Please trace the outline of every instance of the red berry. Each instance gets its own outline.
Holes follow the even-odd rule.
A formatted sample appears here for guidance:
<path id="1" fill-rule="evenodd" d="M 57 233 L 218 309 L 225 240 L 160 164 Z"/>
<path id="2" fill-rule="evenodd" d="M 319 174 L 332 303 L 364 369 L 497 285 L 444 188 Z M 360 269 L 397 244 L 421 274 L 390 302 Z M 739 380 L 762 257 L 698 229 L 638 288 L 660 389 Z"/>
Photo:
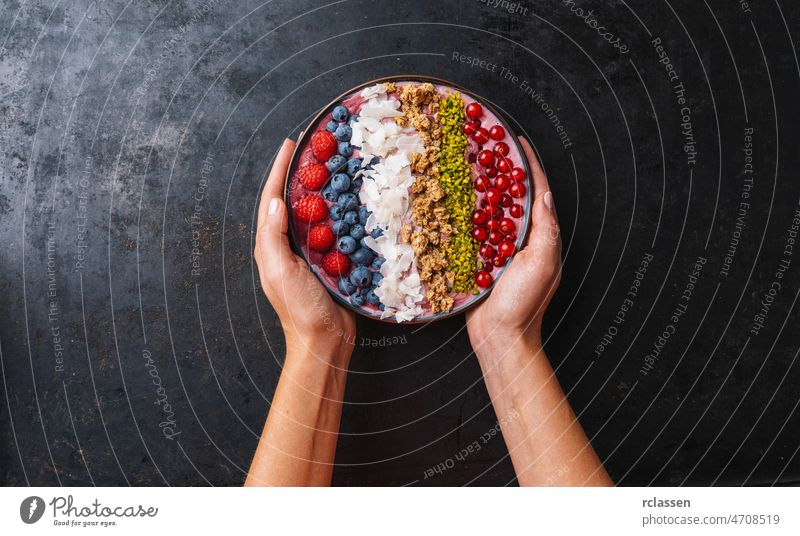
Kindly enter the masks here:
<path id="1" fill-rule="evenodd" d="M 483 242 L 488 236 L 488 232 L 486 228 L 479 226 L 475 226 L 471 232 L 471 236 L 478 242 Z"/>
<path id="2" fill-rule="evenodd" d="M 322 252 L 329 251 L 335 240 L 335 235 L 329 226 L 324 223 L 320 223 L 311 227 L 308 234 L 308 245 L 311 250 Z"/>
<path id="3" fill-rule="evenodd" d="M 486 270 L 482 270 L 477 273 L 475 277 L 475 281 L 478 287 L 485 288 L 489 287 L 492 284 L 493 278 Z"/>
<path id="4" fill-rule="evenodd" d="M 501 195 L 499 189 L 492 187 L 487 188 L 485 197 L 490 205 L 496 205 L 499 203 Z"/>
<path id="5" fill-rule="evenodd" d="M 494 153 L 498 156 L 508 156 L 510 149 L 506 143 L 502 142 L 497 142 L 494 147 Z"/>
<path id="6" fill-rule="evenodd" d="M 503 240 L 503 236 L 501 232 L 497 231 L 490 231 L 488 237 L 488 242 L 492 245 L 497 245 Z"/>
<path id="7" fill-rule="evenodd" d="M 495 158 L 495 154 L 488 150 L 483 150 L 478 153 L 477 158 L 478 163 L 484 167 L 490 167 L 494 164 Z"/>
<path id="8" fill-rule="evenodd" d="M 479 192 L 485 192 L 488 187 L 490 186 L 490 182 L 488 178 L 484 175 L 479 175 L 475 182 L 475 190 Z"/>
<path id="9" fill-rule="evenodd" d="M 490 138 L 497 141 L 502 140 L 505 136 L 505 131 L 503 127 L 499 125 L 495 125 L 490 128 L 489 133 Z"/>
<path id="10" fill-rule="evenodd" d="M 510 195 L 506 193 L 501 194 L 500 205 L 502 207 L 510 207 L 513 203 L 513 201 Z"/>
<path id="11" fill-rule="evenodd" d="M 482 145 L 482 144 L 486 143 L 489 139 L 488 131 L 485 128 L 481 127 L 476 130 L 476 132 L 472 135 L 472 139 L 477 143 Z"/>
<path id="12" fill-rule="evenodd" d="M 312 163 L 301 168 L 298 172 L 297 178 L 304 187 L 309 190 L 316 191 L 320 190 L 327 180 L 329 175 L 328 171 L 325 165 L 320 163 Z"/>
<path id="13" fill-rule="evenodd" d="M 503 218 L 504 213 L 503 209 L 499 206 L 493 206 L 487 211 L 489 214 L 490 218 L 495 220 L 499 220 Z"/>
<path id="14" fill-rule="evenodd" d="M 476 120 L 471 120 L 465 122 L 461 130 L 468 136 L 470 136 L 475 133 L 480 126 L 480 121 Z"/>
<path id="15" fill-rule="evenodd" d="M 512 217 L 518 218 L 522 217 L 523 213 L 523 210 L 520 204 L 512 204 L 509 208 L 509 212 Z"/>
<path id="16" fill-rule="evenodd" d="M 351 266 L 350 258 L 345 254 L 337 250 L 333 250 L 325 255 L 322 260 L 322 266 L 326 273 L 332 276 L 339 277 L 346 275 L 349 273 Z"/>
<path id="17" fill-rule="evenodd" d="M 481 199 L 480 203 L 480 207 L 483 209 L 485 209 L 490 206 L 489 205 L 488 201 L 485 200 L 487 199 Z"/>
<path id="18" fill-rule="evenodd" d="M 470 164 L 475 163 L 477 159 L 475 153 L 470 153 L 467 155 L 467 159 Z"/>
<path id="19" fill-rule="evenodd" d="M 480 256 L 487 260 L 493 258 L 496 252 L 494 248 L 489 244 L 484 243 L 480 246 L 479 250 Z"/>
<path id="20" fill-rule="evenodd" d="M 514 232 L 516 229 L 515 223 L 511 219 L 507 218 L 502 218 L 504 219 L 500 220 L 499 227 L 500 231 L 507 235 Z"/>
<path id="21" fill-rule="evenodd" d="M 483 263 L 482 269 L 488 273 L 491 273 L 494 268 L 494 266 L 490 263 L 491 259 L 488 259 L 487 262 Z"/>
<path id="22" fill-rule="evenodd" d="M 486 223 L 489 219 L 486 213 L 483 210 L 477 209 L 472 212 L 471 220 L 474 224 L 481 225 Z"/>
<path id="23" fill-rule="evenodd" d="M 490 232 L 499 231 L 500 229 L 500 221 L 499 219 L 491 218 L 487 223 L 487 228 L 488 228 Z"/>
<path id="24" fill-rule="evenodd" d="M 525 196 L 526 189 L 524 185 L 520 182 L 515 182 L 509 187 L 509 192 L 512 197 L 519 198 Z"/>
<path id="25" fill-rule="evenodd" d="M 507 190 L 511 184 L 511 180 L 507 174 L 501 174 L 496 177 L 495 182 L 495 187 L 502 192 Z"/>
<path id="26" fill-rule="evenodd" d="M 475 120 L 480 118 L 483 114 L 483 110 L 481 105 L 476 102 L 472 102 L 466 106 L 465 111 L 466 116 L 470 119 Z"/>
<path id="27" fill-rule="evenodd" d="M 498 253 L 508 258 L 510 258 L 515 252 L 516 248 L 513 242 L 509 240 L 503 240 L 498 247 Z"/>
<path id="28" fill-rule="evenodd" d="M 506 236 L 506 240 L 507 240 L 513 244 L 516 244 L 517 240 L 517 235 L 514 233 L 512 233 Z"/>
<path id="29" fill-rule="evenodd" d="M 331 157 L 337 153 L 337 142 L 333 134 L 325 130 L 322 130 L 314 133 L 311 137 L 310 143 L 312 151 L 317 160 L 321 162 L 326 162 Z"/>
<path id="30" fill-rule="evenodd" d="M 317 194 L 305 194 L 294 204 L 294 213 L 297 220 L 306 223 L 315 223 L 321 221 L 327 217 L 328 213 L 328 209 L 326 204 L 322 197 Z"/>
<path id="31" fill-rule="evenodd" d="M 516 167 L 511 170 L 511 178 L 515 180 L 516 181 L 523 181 L 526 177 L 526 173 L 523 168 Z"/>
<path id="32" fill-rule="evenodd" d="M 485 173 L 487 177 L 492 178 L 496 177 L 498 173 L 496 168 L 492 167 L 490 167 L 485 169 Z"/>
<path id="33" fill-rule="evenodd" d="M 496 161 L 496 166 L 499 172 L 504 173 L 508 173 L 512 171 L 513 167 L 512 163 L 509 159 L 505 157 L 501 157 Z"/>
<path id="34" fill-rule="evenodd" d="M 491 264 L 496 267 L 498 267 L 498 268 L 503 266 L 507 263 L 508 259 L 507 257 L 503 255 L 498 253 L 498 254 L 494 256 L 491 260 Z"/>

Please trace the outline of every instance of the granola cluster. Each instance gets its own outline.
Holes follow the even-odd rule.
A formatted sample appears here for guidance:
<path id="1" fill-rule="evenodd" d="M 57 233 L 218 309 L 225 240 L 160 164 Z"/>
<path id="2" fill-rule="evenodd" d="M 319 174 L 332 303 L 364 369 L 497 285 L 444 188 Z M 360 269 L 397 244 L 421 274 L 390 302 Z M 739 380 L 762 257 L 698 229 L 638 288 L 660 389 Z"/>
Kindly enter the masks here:
<path id="1" fill-rule="evenodd" d="M 448 211 L 444 206 L 445 192 L 439 184 L 439 163 L 442 132 L 438 119 L 439 105 L 439 95 L 432 83 L 399 85 L 389 84 L 388 91 L 396 91 L 400 94 L 402 116 L 394 118 L 399 126 L 411 125 L 417 130 L 424 147 L 423 153 L 412 153 L 410 157 L 412 171 L 416 176 L 411 191 L 414 196 L 412 203 L 412 217 L 414 225 L 406 224 L 401 231 L 401 238 L 410 243 L 416 256 L 420 279 L 427 284 L 426 296 L 432 313 L 446 312 L 452 309 L 454 301 L 449 291 L 454 276 L 448 269 L 449 265 L 446 253 L 453 232 Z"/>

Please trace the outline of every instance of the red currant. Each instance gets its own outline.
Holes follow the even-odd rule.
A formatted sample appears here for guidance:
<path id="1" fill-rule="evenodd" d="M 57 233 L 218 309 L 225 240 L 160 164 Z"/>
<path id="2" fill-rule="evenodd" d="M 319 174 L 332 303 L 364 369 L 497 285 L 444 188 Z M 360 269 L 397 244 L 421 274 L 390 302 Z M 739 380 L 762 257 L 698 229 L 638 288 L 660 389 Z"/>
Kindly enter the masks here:
<path id="1" fill-rule="evenodd" d="M 481 226 L 475 226 L 471 232 L 471 236 L 478 242 L 482 242 L 486 240 L 488 236 L 488 232 L 486 228 Z"/>
<path id="2" fill-rule="evenodd" d="M 494 248 L 489 244 L 485 243 L 480 246 L 479 252 L 482 257 L 487 260 L 492 258 L 496 253 Z"/>
<path id="3" fill-rule="evenodd" d="M 499 203 L 501 195 L 498 189 L 493 187 L 489 187 L 491 188 L 487 188 L 485 199 L 489 202 L 490 206 L 496 205 Z"/>
<path id="4" fill-rule="evenodd" d="M 497 141 L 502 140 L 505 136 L 505 131 L 503 127 L 499 125 L 495 125 L 490 128 L 489 133 L 490 138 Z"/>
<path id="5" fill-rule="evenodd" d="M 487 222 L 487 226 L 486 226 L 490 232 L 499 231 L 500 229 L 500 221 L 502 220 L 492 218 Z"/>
<path id="6" fill-rule="evenodd" d="M 511 207 L 513 203 L 513 201 L 510 195 L 506 193 L 501 194 L 500 205 L 502 207 Z"/>
<path id="7" fill-rule="evenodd" d="M 503 210 L 500 206 L 493 206 L 488 210 L 489 216 L 491 219 L 498 220 L 502 219 L 504 215 L 504 211 Z M 501 198 L 502 200 L 502 195 Z"/>
<path id="8" fill-rule="evenodd" d="M 478 287 L 485 288 L 489 287 L 492 284 L 493 278 L 486 270 L 482 270 L 477 273 L 475 277 L 475 281 Z"/>
<path id="9" fill-rule="evenodd" d="M 511 180 L 507 174 L 501 174 L 496 177 L 495 182 L 495 187 L 502 192 L 504 192 L 508 189 L 511 184 Z"/>
<path id="10" fill-rule="evenodd" d="M 512 219 L 506 218 L 502 218 L 504 219 L 500 220 L 499 227 L 500 231 L 507 235 L 515 231 L 516 227 Z"/>
<path id="11" fill-rule="evenodd" d="M 509 212 L 511 216 L 515 218 L 519 218 L 522 217 L 523 211 L 521 205 L 517 204 L 512 204 L 509 208 Z"/>
<path id="12" fill-rule="evenodd" d="M 474 120 L 466 121 L 463 126 L 462 130 L 468 137 L 475 133 L 480 126 L 480 121 Z"/>
<path id="13" fill-rule="evenodd" d="M 516 244 L 517 240 L 517 235 L 514 233 L 512 233 L 506 236 L 506 240 L 510 241 L 512 244 Z"/>
<path id="14" fill-rule="evenodd" d="M 511 178 L 515 180 L 516 181 L 523 181 L 526 177 L 526 173 L 523 168 L 516 167 L 511 170 Z"/>
<path id="15" fill-rule="evenodd" d="M 494 153 L 498 156 L 507 156 L 510 150 L 508 145 L 503 142 L 499 142 L 494 145 Z"/>
<path id="16" fill-rule="evenodd" d="M 484 167 L 490 167 L 494 164 L 495 160 L 495 154 L 488 150 L 483 150 L 478 153 L 477 157 L 478 163 Z"/>
<path id="17" fill-rule="evenodd" d="M 491 258 L 484 263 L 482 263 L 482 269 L 488 273 L 491 273 L 494 268 L 494 267 L 491 263 Z"/>
<path id="18" fill-rule="evenodd" d="M 509 187 L 509 192 L 512 197 L 519 198 L 524 196 L 526 192 L 525 185 L 520 182 L 515 182 Z"/>
<path id="19" fill-rule="evenodd" d="M 481 127 L 476 130 L 476 132 L 472 135 L 472 139 L 477 143 L 481 145 L 485 143 L 489 140 L 488 132 L 485 128 Z"/>
<path id="20" fill-rule="evenodd" d="M 479 175 L 475 182 L 474 186 L 476 191 L 481 192 L 485 192 L 488 187 L 490 186 L 490 182 L 488 178 L 484 175 Z"/>
<path id="21" fill-rule="evenodd" d="M 508 258 L 510 258 L 515 252 L 516 248 L 513 242 L 509 240 L 503 240 L 498 247 L 498 253 Z"/>
<path id="22" fill-rule="evenodd" d="M 467 155 L 467 159 L 470 164 L 475 163 L 477 160 L 475 153 L 470 153 Z"/>
<path id="23" fill-rule="evenodd" d="M 493 245 L 497 245 L 501 243 L 502 240 L 503 242 L 503 236 L 501 232 L 497 231 L 491 231 L 488 235 L 488 240 L 489 244 Z"/>
<path id="24" fill-rule="evenodd" d="M 489 205 L 488 201 L 485 200 L 487 199 L 481 199 L 480 203 L 480 207 L 483 209 L 487 208 Z"/>
<path id="25" fill-rule="evenodd" d="M 468 104 L 465 109 L 465 113 L 468 118 L 473 120 L 478 119 L 483 115 L 483 110 L 481 105 L 476 102 L 471 102 L 473 103 Z"/>
<path id="26" fill-rule="evenodd" d="M 494 266 L 499 268 L 503 266 L 507 263 L 508 258 L 501 254 L 496 254 L 491 260 L 491 264 Z"/>
<path id="27" fill-rule="evenodd" d="M 492 167 L 489 167 L 484 170 L 486 176 L 490 178 L 492 178 L 496 177 L 498 173 L 496 168 Z"/>
<path id="28" fill-rule="evenodd" d="M 485 211 L 479 209 L 475 209 L 472 214 L 471 219 L 474 224 L 479 225 L 485 224 L 489 219 Z"/>
<path id="29" fill-rule="evenodd" d="M 512 172 L 513 166 L 509 159 L 505 157 L 502 157 L 497 160 L 496 166 L 499 172 L 503 173 L 507 173 Z"/>

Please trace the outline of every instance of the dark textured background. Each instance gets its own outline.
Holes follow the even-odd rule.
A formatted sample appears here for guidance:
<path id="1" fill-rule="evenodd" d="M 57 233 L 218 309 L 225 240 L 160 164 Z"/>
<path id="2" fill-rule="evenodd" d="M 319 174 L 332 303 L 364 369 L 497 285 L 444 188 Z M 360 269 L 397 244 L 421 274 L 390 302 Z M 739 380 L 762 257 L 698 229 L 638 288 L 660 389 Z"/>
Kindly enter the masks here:
<path id="1" fill-rule="evenodd" d="M 559 0 L 522 2 L 518 14 L 478 1 L 153 1 L 3 1 L 0 7 L 0 99 L 2 103 L 0 214 L 2 308 L 0 346 L 4 394 L 0 398 L 0 483 L 8 485 L 241 485 L 279 375 L 284 349 L 280 326 L 255 281 L 251 256 L 257 193 L 282 138 L 296 135 L 311 115 L 337 94 L 372 77 L 411 72 L 448 78 L 489 98 L 534 142 L 549 175 L 564 233 L 565 277 L 546 321 L 549 352 L 565 390 L 614 479 L 624 484 L 787 484 L 800 479 L 797 348 L 798 257 L 792 256 L 782 279 L 775 279 L 798 205 L 798 27 L 800 4 L 787 0 L 759 1 L 749 13 L 733 1 L 577 1 L 631 49 L 618 52 Z M 359 320 L 360 338 L 402 337 L 397 344 L 371 349 L 357 340 L 337 456 L 335 484 L 505 485 L 515 480 L 499 436 L 462 460 L 454 456 L 492 429 L 496 422 L 460 317 L 429 326 L 394 326 Z M 691 167 L 683 151 L 680 107 L 651 41 L 660 36 L 685 88 L 698 157 Z M 729 276 L 719 272 L 734 235 L 743 183 L 743 130 L 754 128 L 754 187 Z M 593 351 L 613 321 L 644 255 L 654 255 L 631 310 L 600 358 Z M 674 324 L 670 319 L 699 256 L 708 258 L 685 314 Z M 564 148 L 546 112 L 519 87 L 525 81 L 536 89 L 569 133 L 573 145 Z M 168 417 L 158 401 L 151 373 L 158 375 L 174 414 L 176 438 L 166 439 L 159 425 Z M 509 68 L 518 81 L 452 60 L 455 51 Z M 640 372 L 645 356 L 669 324 L 675 327 L 650 374 Z M 775 280 L 781 283 L 758 335 L 750 331 L 763 299 Z M 191 274 L 193 231 L 200 250 L 200 275 Z M 425 478 L 440 463 L 448 469 Z"/>

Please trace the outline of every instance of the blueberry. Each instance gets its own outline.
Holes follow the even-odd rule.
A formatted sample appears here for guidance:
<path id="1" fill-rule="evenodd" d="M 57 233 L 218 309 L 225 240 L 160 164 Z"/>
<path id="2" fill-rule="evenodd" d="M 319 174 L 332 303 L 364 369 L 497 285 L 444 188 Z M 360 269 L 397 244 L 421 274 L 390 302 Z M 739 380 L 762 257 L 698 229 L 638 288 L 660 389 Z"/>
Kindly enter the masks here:
<path id="1" fill-rule="evenodd" d="M 359 223 L 363 225 L 365 225 L 368 218 L 370 214 L 369 210 L 365 207 L 361 207 L 358 212 L 359 216 Z"/>
<path id="2" fill-rule="evenodd" d="M 372 229 L 374 230 L 370 232 L 370 236 L 373 238 L 377 238 L 383 235 L 383 230 L 379 228 Z"/>
<path id="3" fill-rule="evenodd" d="M 382 302 L 379 306 L 379 310 L 382 311 L 386 310 L 385 309 L 385 306 Z"/>
<path id="4" fill-rule="evenodd" d="M 350 231 L 350 226 L 345 222 L 340 220 L 333 223 L 332 228 L 333 232 L 338 236 L 348 236 Z"/>
<path id="5" fill-rule="evenodd" d="M 361 187 L 363 184 L 363 180 L 361 177 L 357 177 L 351 180 L 351 192 L 356 193 L 360 191 Z"/>
<path id="6" fill-rule="evenodd" d="M 350 123 L 357 122 L 358 122 L 359 118 L 359 115 L 355 114 L 353 114 L 350 118 Z"/>
<path id="7" fill-rule="evenodd" d="M 358 222 L 358 217 L 357 213 L 353 210 L 346 212 L 343 217 L 343 220 L 350 225 L 351 225 L 351 234 L 352 232 L 352 226 L 356 225 Z"/>
<path id="8" fill-rule="evenodd" d="M 367 293 L 366 300 L 367 302 L 372 305 L 378 305 L 380 304 L 380 300 L 373 290 L 372 289 Z"/>
<path id="9" fill-rule="evenodd" d="M 374 270 L 379 271 L 381 267 L 384 263 L 385 259 L 381 257 L 376 257 L 372 262 L 371 266 Z"/>
<path id="10" fill-rule="evenodd" d="M 379 286 L 383 278 L 382 274 L 381 273 L 377 271 L 373 273 L 372 278 L 372 283 L 373 287 L 375 287 Z"/>
<path id="11" fill-rule="evenodd" d="M 345 193 L 341 193 L 338 198 L 338 203 L 343 206 L 345 211 L 353 211 L 357 209 L 359 205 L 359 201 L 357 197 L 352 193 L 347 192 Z M 351 223 L 357 223 L 357 213 L 356 215 L 356 221 Z"/>
<path id="12" fill-rule="evenodd" d="M 333 175 L 330 183 L 331 189 L 338 194 L 339 193 L 346 192 L 350 187 L 351 182 L 350 178 L 347 174 L 343 173 L 337 173 Z"/>
<path id="13" fill-rule="evenodd" d="M 350 254 L 356 251 L 357 245 L 356 240 L 350 236 L 343 236 L 338 239 L 337 247 L 341 252 L 346 254 Z"/>
<path id="14" fill-rule="evenodd" d="M 346 295 L 352 295 L 356 291 L 356 287 L 347 278 L 343 278 L 338 281 L 338 288 L 340 292 Z"/>
<path id="15" fill-rule="evenodd" d="M 335 173 L 341 169 L 345 166 L 347 161 L 345 157 L 337 154 L 333 156 L 327 161 L 326 166 L 331 173 Z"/>
<path id="16" fill-rule="evenodd" d="M 351 156 L 353 152 L 352 146 L 347 142 L 340 142 L 338 145 L 338 154 L 339 154 L 347 158 Z"/>
<path id="17" fill-rule="evenodd" d="M 356 174 L 356 172 L 360 169 L 362 161 L 360 158 L 351 158 L 347 163 L 347 173 L 352 176 Z"/>
<path id="18" fill-rule="evenodd" d="M 340 220 L 345 212 L 345 208 L 342 205 L 336 204 L 331 206 L 329 212 L 331 219 L 335 221 Z"/>
<path id="19" fill-rule="evenodd" d="M 360 240 L 359 238 L 359 245 L 364 248 L 371 249 L 366 243 L 365 240 L 365 238 L 361 238 Z"/>
<path id="20" fill-rule="evenodd" d="M 360 266 L 353 269 L 349 276 L 351 283 L 359 287 L 365 288 L 370 286 L 371 280 L 371 274 L 368 268 L 364 266 Z"/>
<path id="21" fill-rule="evenodd" d="M 367 265 L 371 263 L 374 257 L 374 253 L 366 248 L 359 248 L 350 256 L 353 263 Z"/>
<path id="22" fill-rule="evenodd" d="M 350 234 L 354 239 L 359 240 L 363 238 L 366 234 L 363 224 L 357 223 L 353 225 L 352 224 L 350 230 Z"/>
<path id="23" fill-rule="evenodd" d="M 366 300 L 365 301 L 365 297 L 357 293 L 351 295 L 349 299 L 352 304 L 360 307 L 364 305 Z"/>
<path id="24" fill-rule="evenodd" d="M 322 193 L 323 197 L 326 201 L 333 202 L 337 200 L 338 196 L 338 192 L 333 190 L 330 184 L 323 189 Z"/>
<path id="25" fill-rule="evenodd" d="M 344 124 L 338 126 L 335 132 L 335 136 L 337 140 L 342 141 L 349 141 L 352 135 L 352 131 L 351 126 Z"/>
<path id="26" fill-rule="evenodd" d="M 349 113 L 348 109 L 345 106 L 339 105 L 333 109 L 332 114 L 333 119 L 338 122 L 343 122 L 347 120 Z"/>
<path id="27" fill-rule="evenodd" d="M 332 121 L 328 121 L 326 125 L 326 129 L 328 132 L 335 133 L 335 132 L 339 125 L 336 121 L 330 120 Z"/>

